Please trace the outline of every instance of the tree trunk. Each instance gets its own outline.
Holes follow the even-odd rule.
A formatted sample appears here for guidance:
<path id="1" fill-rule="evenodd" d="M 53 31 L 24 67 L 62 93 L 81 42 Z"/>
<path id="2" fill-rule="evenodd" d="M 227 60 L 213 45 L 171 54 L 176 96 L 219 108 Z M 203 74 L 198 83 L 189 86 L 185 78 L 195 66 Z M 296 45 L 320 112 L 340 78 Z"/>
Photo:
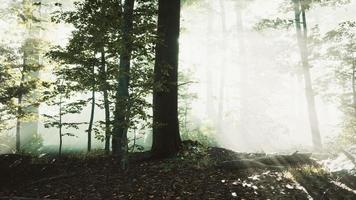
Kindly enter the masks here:
<path id="1" fill-rule="evenodd" d="M 207 22 L 207 42 L 208 46 L 205 50 L 206 57 L 205 61 L 206 79 L 206 113 L 208 120 L 214 120 L 216 117 L 216 107 L 215 109 L 214 104 L 213 100 L 214 98 L 213 85 L 212 70 L 211 68 L 213 60 L 212 59 L 214 52 L 213 47 L 214 49 L 213 38 L 213 32 L 212 34 L 213 28 L 213 23 L 214 17 L 212 14 L 212 10 L 211 6 L 212 2 L 211 0 L 207 0 L 208 7 L 208 14 L 206 22 Z"/>
<path id="2" fill-rule="evenodd" d="M 132 50 L 132 34 L 133 24 L 134 0 L 126 0 L 124 4 L 124 10 L 122 24 L 121 29 L 122 33 L 121 48 L 120 60 L 119 67 L 118 84 L 116 98 L 116 104 L 115 117 L 114 130 L 112 142 L 113 154 L 117 156 L 121 159 L 122 168 L 125 169 L 127 164 L 127 156 L 128 146 L 127 133 L 129 125 L 129 92 L 130 70 L 130 65 Z"/>
<path id="3" fill-rule="evenodd" d="M 238 38 L 239 54 L 240 61 L 239 64 L 239 68 L 240 84 L 239 82 L 240 90 L 240 111 L 239 134 L 248 135 L 248 131 L 249 131 L 248 127 L 249 117 L 247 98 L 248 94 L 247 95 L 248 89 L 248 69 L 246 63 L 246 54 L 245 37 L 243 21 L 243 9 L 242 6 L 244 5 L 237 1 L 236 4 L 236 18 Z"/>
<path id="4" fill-rule="evenodd" d="M 352 85 L 353 101 L 354 117 L 356 117 L 356 76 L 355 78 L 356 74 L 356 66 L 355 61 L 353 61 L 352 68 Z"/>
<path id="5" fill-rule="evenodd" d="M 24 65 L 35 67 L 40 65 L 40 46 L 39 42 L 40 34 L 40 23 L 42 23 L 32 19 L 36 18 L 39 19 L 41 16 L 41 4 L 37 5 L 34 5 L 35 1 L 41 3 L 41 0 L 23 0 L 24 9 L 23 13 L 27 19 L 29 19 L 26 23 L 26 28 L 28 32 L 29 36 L 25 41 L 23 48 L 24 52 Z M 33 136 L 38 134 L 38 115 L 39 117 L 38 105 L 30 105 L 23 109 L 23 113 L 24 112 L 31 115 L 31 119 L 23 122 L 21 122 L 21 131 L 22 129 L 21 138 L 21 143 L 24 144 L 28 143 L 33 137 Z M 23 96 L 23 102 L 37 103 L 37 95 L 35 91 L 33 94 Z M 35 71 L 29 70 L 30 73 L 26 75 L 26 80 L 37 79 L 39 78 L 39 70 L 33 70 Z M 30 7 L 35 7 L 34 11 L 33 9 L 27 9 Z"/>
<path id="6" fill-rule="evenodd" d="M 60 139 L 59 143 L 59 147 L 58 154 L 60 157 L 62 154 L 62 149 L 63 139 L 62 126 L 63 128 L 62 123 L 62 102 L 63 104 L 62 100 L 63 102 L 62 98 L 62 94 L 60 94 L 59 107 L 59 141 Z"/>
<path id="7" fill-rule="evenodd" d="M 101 74 L 101 81 L 102 87 L 101 87 L 103 94 L 104 101 L 105 121 L 105 153 L 108 154 L 110 153 L 110 146 L 111 134 L 110 111 L 110 105 L 108 91 L 107 74 L 106 64 L 105 53 L 104 48 L 101 53 L 101 70 L 100 68 Z"/>
<path id="8" fill-rule="evenodd" d="M 91 108 L 91 112 L 89 124 L 88 131 L 87 149 L 88 152 L 92 151 L 91 150 L 92 130 L 94 121 L 95 107 L 95 99 L 96 101 L 95 92 L 95 79 L 93 80 L 92 93 L 92 97 Z M 94 78 L 95 74 L 95 68 L 93 65 L 92 70 L 92 75 Z"/>
<path id="9" fill-rule="evenodd" d="M 219 0 L 220 6 L 220 13 L 222 29 L 222 38 L 221 36 L 222 42 L 222 52 L 220 71 L 220 78 L 219 93 L 218 114 L 217 125 L 217 129 L 218 133 L 222 133 L 222 128 L 224 120 L 224 112 L 225 88 L 225 84 L 226 74 L 225 76 L 226 70 L 226 51 L 227 47 L 226 40 L 227 30 L 226 26 L 225 7 L 223 0 Z"/>
<path id="10" fill-rule="evenodd" d="M 22 104 L 23 94 L 20 92 L 17 99 L 18 101 L 17 115 L 16 120 L 16 152 L 19 153 L 20 153 L 21 149 L 21 122 L 22 108 Z M 22 70 L 20 87 L 22 90 L 23 85 L 25 69 L 25 59 L 24 60 L 23 66 Z M 25 55 L 23 56 L 25 57 Z"/>
<path id="11" fill-rule="evenodd" d="M 301 4 L 300 0 L 293 0 L 294 5 L 295 17 L 296 28 L 298 44 L 300 51 L 302 61 L 303 73 L 305 85 L 305 91 L 307 102 L 309 118 L 312 136 L 312 141 L 314 149 L 318 151 L 322 149 L 321 137 L 320 135 L 319 126 L 316 109 L 315 103 L 314 92 L 313 92 L 311 76 L 310 72 L 310 68 L 308 60 L 307 35 L 307 24 L 306 20 L 305 9 L 303 5 Z M 300 18 L 302 14 L 303 21 L 302 23 Z M 302 31 L 301 24 L 303 24 L 303 34 Z"/>
<path id="12" fill-rule="evenodd" d="M 16 153 L 20 153 L 21 149 L 21 141 L 20 143 L 21 137 L 21 122 L 19 118 L 20 117 L 17 117 L 16 126 Z M 18 107 L 18 114 L 20 110 L 19 109 Z M 20 100 L 19 98 L 19 102 L 20 104 Z"/>
<path id="13" fill-rule="evenodd" d="M 158 23 L 158 42 L 156 48 L 156 57 L 154 71 L 153 111 L 153 135 L 152 154 L 154 158 L 165 158 L 175 156 L 179 151 L 181 144 L 181 140 L 179 131 L 178 110 L 178 68 L 179 46 L 178 42 L 180 29 L 180 0 L 173 0 L 169 1 L 165 0 L 159 0 Z"/>
<path id="14" fill-rule="evenodd" d="M 21 149 L 21 117 L 18 115 L 20 115 L 22 111 L 21 107 L 22 101 L 22 95 L 21 93 L 18 97 L 18 106 L 17 111 L 16 128 L 16 152 L 19 153 L 20 153 Z"/>

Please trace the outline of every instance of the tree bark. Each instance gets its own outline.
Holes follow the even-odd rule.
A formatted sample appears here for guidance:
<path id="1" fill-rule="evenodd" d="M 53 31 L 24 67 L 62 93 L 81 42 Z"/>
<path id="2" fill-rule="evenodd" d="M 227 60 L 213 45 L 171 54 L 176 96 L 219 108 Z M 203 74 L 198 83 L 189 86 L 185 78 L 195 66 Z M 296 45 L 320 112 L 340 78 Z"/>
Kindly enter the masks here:
<path id="1" fill-rule="evenodd" d="M 158 42 L 156 48 L 156 57 L 154 71 L 153 111 L 153 133 L 152 156 L 155 158 L 165 158 L 175 156 L 180 149 L 181 143 L 181 139 L 179 130 L 178 111 L 178 68 L 179 46 L 178 42 L 180 30 L 180 0 L 159 0 L 158 23 Z"/>
<path id="2" fill-rule="evenodd" d="M 108 90 L 107 76 L 106 61 L 105 57 L 105 53 L 104 48 L 101 53 L 101 66 L 100 70 L 101 76 L 101 82 L 102 86 L 101 89 L 103 93 L 104 102 L 105 122 L 105 153 L 108 154 L 110 153 L 110 149 L 111 131 L 110 112 L 110 106 Z"/>
<path id="3" fill-rule="evenodd" d="M 23 95 L 21 91 L 17 98 L 18 104 L 17 112 L 16 123 L 16 152 L 19 153 L 20 153 L 21 149 L 21 123 L 22 107 L 22 103 Z M 23 63 L 23 67 L 22 70 L 20 87 L 22 90 L 23 85 L 25 69 L 25 59 L 24 59 Z M 25 57 L 25 55 L 23 56 Z"/>
<path id="4" fill-rule="evenodd" d="M 316 109 L 315 103 L 314 92 L 313 92 L 311 76 L 310 72 L 310 68 L 308 60 L 307 35 L 307 25 L 306 18 L 305 9 L 300 0 L 293 0 L 294 6 L 295 16 L 295 20 L 297 36 L 298 44 L 300 51 L 302 61 L 303 73 L 305 85 L 305 91 L 308 109 L 308 113 L 310 125 L 312 136 L 312 141 L 314 149 L 318 151 L 322 149 L 321 136 L 320 137 L 319 124 Z M 303 24 L 303 34 L 302 29 L 301 24 Z M 300 17 L 302 16 L 302 23 Z"/>
<path id="5" fill-rule="evenodd" d="M 116 102 L 115 119 L 113 136 L 112 141 L 113 154 L 120 158 L 123 170 L 127 167 L 127 158 L 128 144 L 127 135 L 129 124 L 129 92 L 130 70 L 130 66 L 132 50 L 132 42 L 133 16 L 135 0 L 126 0 L 124 4 L 124 10 L 121 28 L 122 36 L 120 47 L 121 47 L 119 68 L 118 83 L 116 98 Z"/>
<path id="6" fill-rule="evenodd" d="M 88 130 L 87 132 L 88 132 L 87 149 L 87 151 L 89 152 L 91 151 L 92 139 L 92 129 L 94 121 L 95 107 L 95 99 L 96 101 L 95 92 L 95 79 L 93 79 L 92 94 L 91 111 Z M 93 65 L 92 70 L 92 75 L 94 78 L 95 74 L 95 68 Z"/>
<path id="7" fill-rule="evenodd" d="M 63 137 L 62 129 L 63 128 L 62 121 L 62 102 L 63 104 L 62 100 L 63 102 L 62 97 L 63 99 L 62 94 L 60 94 L 59 107 L 59 141 L 60 139 L 59 143 L 59 147 L 58 154 L 60 157 L 62 154 Z"/>
<path id="8" fill-rule="evenodd" d="M 354 117 L 356 117 L 356 76 L 355 78 L 356 74 L 356 69 L 355 58 L 353 58 L 354 60 L 352 66 L 352 85 L 353 101 Z"/>

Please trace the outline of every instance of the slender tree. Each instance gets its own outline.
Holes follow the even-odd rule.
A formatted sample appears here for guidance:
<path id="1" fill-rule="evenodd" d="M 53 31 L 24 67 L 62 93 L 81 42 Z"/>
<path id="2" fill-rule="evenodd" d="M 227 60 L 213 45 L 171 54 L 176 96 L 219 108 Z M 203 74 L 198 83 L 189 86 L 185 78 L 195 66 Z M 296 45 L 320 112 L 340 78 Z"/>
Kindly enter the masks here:
<path id="1" fill-rule="evenodd" d="M 345 21 L 340 23 L 338 27 L 326 33 L 324 37 L 315 38 L 316 41 L 320 41 L 316 47 L 319 49 L 327 47 L 325 54 L 321 54 L 323 59 L 327 62 L 325 70 L 326 73 L 318 78 L 318 85 L 320 93 L 328 100 L 338 104 L 340 110 L 343 114 L 343 120 L 341 125 L 342 129 L 339 139 L 341 139 L 342 144 L 351 144 L 355 142 L 356 102 L 356 41 L 355 43 L 356 35 L 356 21 Z M 338 90 L 334 91 L 336 87 Z"/>
<path id="2" fill-rule="evenodd" d="M 21 121 L 22 107 L 22 103 L 23 93 L 19 93 L 17 97 L 18 108 L 17 109 L 16 127 L 16 152 L 20 152 L 21 150 Z M 23 69 L 21 71 L 21 75 L 20 86 L 18 87 L 22 88 L 23 86 L 25 69 L 25 66 L 23 66 Z"/>
<path id="3" fill-rule="evenodd" d="M 101 60 L 100 73 L 101 81 L 100 81 L 102 84 L 101 89 L 103 93 L 104 102 L 105 122 L 105 150 L 106 154 L 109 154 L 110 152 L 111 131 L 110 112 L 109 92 L 110 86 L 107 81 L 108 77 L 107 72 L 108 74 L 108 70 L 106 64 L 105 51 L 104 47 L 101 53 Z"/>
<path id="4" fill-rule="evenodd" d="M 77 102 L 73 102 L 69 103 L 70 98 L 76 94 L 70 90 L 70 82 L 66 82 L 66 79 L 62 76 L 65 74 L 61 74 L 54 83 L 48 84 L 43 99 L 46 103 L 49 106 L 58 108 L 58 113 L 53 115 L 54 114 L 42 114 L 46 118 L 43 122 L 45 128 L 56 128 L 58 131 L 59 144 L 58 147 L 58 155 L 60 156 L 62 155 L 63 139 L 66 136 L 72 136 L 70 137 L 76 136 L 72 132 L 68 132 L 69 129 L 77 129 L 78 131 L 80 125 L 86 124 L 82 122 L 65 122 L 64 116 L 71 114 L 79 114 L 82 110 L 83 107 Z M 55 69 L 54 74 L 58 76 L 58 72 L 61 73 L 60 70 L 62 69 Z"/>
<path id="5" fill-rule="evenodd" d="M 25 23 L 28 34 L 28 37 L 25 41 L 23 48 L 23 64 L 25 68 L 30 65 L 31 69 L 40 65 L 40 52 L 39 41 L 41 26 L 41 0 L 23 0 L 23 13 L 19 15 Z M 31 115 L 30 119 L 19 123 L 18 125 L 21 126 L 22 133 L 21 140 L 22 143 L 27 143 L 33 136 L 38 134 L 38 104 L 32 104 L 28 106 L 21 111 L 28 113 L 30 115 Z M 30 95 L 23 96 L 19 99 L 20 107 L 22 103 L 36 101 L 37 96 L 36 92 L 32 92 L 34 93 Z M 39 70 L 34 70 L 30 73 L 28 73 L 25 79 L 39 79 Z"/>
<path id="6" fill-rule="evenodd" d="M 238 63 L 239 67 L 240 85 L 239 83 L 240 95 L 240 111 L 239 116 L 240 114 L 239 133 L 242 134 L 248 134 L 248 128 L 249 114 L 248 93 L 248 89 L 249 71 L 246 60 L 246 52 L 245 35 L 244 20 L 244 16 L 243 18 L 245 8 L 249 2 L 249 0 L 244 0 L 242 1 L 236 1 L 235 4 L 236 19 L 236 23 L 238 42 L 238 50 L 240 61 Z"/>
<path id="7" fill-rule="evenodd" d="M 92 68 L 91 72 L 92 80 L 92 89 L 91 94 L 92 92 L 91 101 L 91 111 L 89 123 L 87 132 L 88 134 L 87 147 L 87 151 L 89 152 L 91 151 L 92 139 L 92 135 L 94 119 L 95 110 L 96 98 L 96 92 L 95 69 L 95 65 L 93 65 Z"/>
<path id="8" fill-rule="evenodd" d="M 126 153 L 127 155 L 128 145 L 127 135 L 129 124 L 129 114 L 130 110 L 129 105 L 129 92 L 130 72 L 130 68 L 132 49 L 132 41 L 133 20 L 134 8 L 135 0 L 125 0 L 124 7 L 122 22 L 121 27 L 122 36 L 120 46 L 120 57 L 118 81 L 117 91 L 116 98 L 116 107 L 115 116 L 114 131 L 112 141 L 113 154 L 118 156 L 121 160 L 122 168 L 126 169 L 127 162 Z"/>
<path id="9" fill-rule="evenodd" d="M 180 0 L 159 0 L 158 19 L 158 42 L 156 48 L 156 57 L 154 71 L 153 111 L 153 134 L 152 155 L 156 158 L 162 158 L 175 156 L 179 150 L 181 145 L 181 140 L 179 131 L 178 110 L 178 64 L 179 44 L 178 42 L 180 30 Z"/>
<path id="10" fill-rule="evenodd" d="M 220 13 L 222 29 L 221 47 L 223 52 L 222 54 L 221 61 L 220 78 L 218 107 L 217 129 L 220 134 L 223 131 L 222 128 L 224 120 L 224 112 L 225 94 L 226 64 L 226 58 L 225 58 L 227 45 L 226 41 L 227 29 L 225 11 L 225 5 L 223 0 L 219 0 L 220 8 Z"/>
<path id="11" fill-rule="evenodd" d="M 207 13 L 207 17 L 206 21 L 207 25 L 207 36 L 206 34 L 207 39 L 207 43 L 208 47 L 205 50 L 206 57 L 205 62 L 206 62 L 205 66 L 206 78 L 206 113 L 209 120 L 213 120 L 215 115 L 216 117 L 216 108 L 214 107 L 213 96 L 213 84 L 212 67 L 211 65 L 213 57 L 214 52 L 213 43 L 213 28 L 214 18 L 213 11 L 212 0 L 206 0 Z"/>
<path id="12" fill-rule="evenodd" d="M 319 128 L 319 124 L 316 110 L 314 94 L 312 85 L 312 81 L 310 71 L 310 67 L 308 59 L 308 54 L 307 39 L 308 35 L 307 33 L 306 10 L 306 5 L 304 1 L 300 0 L 293 0 L 295 17 L 295 24 L 297 36 L 298 44 L 301 56 L 302 64 L 303 78 L 304 76 L 305 92 L 307 101 L 309 121 L 312 135 L 312 139 L 313 145 L 315 150 L 321 150 L 322 146 L 320 133 Z"/>

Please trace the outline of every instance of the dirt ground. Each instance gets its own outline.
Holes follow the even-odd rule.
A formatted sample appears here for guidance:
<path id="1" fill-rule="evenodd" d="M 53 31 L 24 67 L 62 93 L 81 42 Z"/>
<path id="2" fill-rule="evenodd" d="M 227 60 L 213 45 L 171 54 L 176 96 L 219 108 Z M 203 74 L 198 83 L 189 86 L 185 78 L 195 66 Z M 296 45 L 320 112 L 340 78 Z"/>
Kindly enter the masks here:
<path id="1" fill-rule="evenodd" d="M 184 151 L 177 158 L 160 161 L 142 160 L 137 154 L 132 157 L 129 170 L 125 172 L 119 170 L 119 166 L 116 160 L 111 157 L 100 155 L 83 157 L 67 156 L 61 158 L 49 157 L 27 161 L 25 157 L 9 166 L 6 160 L 2 159 L 0 177 L 0 199 L 15 199 L 21 197 L 36 199 L 76 199 L 80 200 L 113 199 L 181 199 L 249 199 L 254 200 L 258 199 L 283 200 L 321 199 L 328 200 L 351 200 L 356 199 L 356 178 L 349 173 L 329 173 L 317 165 L 290 166 L 278 169 L 255 167 L 228 169 L 216 167 L 216 163 L 232 160 L 259 157 L 264 155 L 254 154 L 240 154 L 227 150 L 219 148 L 202 149 L 193 147 Z"/>

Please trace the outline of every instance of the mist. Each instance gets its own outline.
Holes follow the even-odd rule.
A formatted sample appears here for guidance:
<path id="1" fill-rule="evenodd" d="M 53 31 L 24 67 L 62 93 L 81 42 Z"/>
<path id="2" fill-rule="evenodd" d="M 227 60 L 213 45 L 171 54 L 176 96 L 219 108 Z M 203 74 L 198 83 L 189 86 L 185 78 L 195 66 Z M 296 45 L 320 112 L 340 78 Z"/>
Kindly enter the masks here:
<path id="1" fill-rule="evenodd" d="M 198 96 L 193 102 L 191 114 L 192 120 L 211 124 L 216 130 L 214 136 L 222 146 L 238 151 L 259 152 L 274 152 L 287 151 L 293 149 L 311 149 L 312 143 L 302 76 L 298 70 L 300 57 L 293 25 L 289 30 L 269 30 L 262 33 L 257 32 L 254 28 L 259 21 L 266 18 L 282 18 L 293 19 L 293 12 L 280 13 L 278 5 L 282 5 L 283 1 L 255 1 L 248 3 L 242 8 L 237 7 L 236 2 L 224 2 L 210 1 L 207 9 L 197 5 L 183 10 L 182 23 L 183 29 L 180 41 L 181 47 L 180 61 L 181 68 L 194 74 L 194 78 L 197 82 L 190 84 L 190 90 Z M 320 26 L 320 34 L 327 32 L 345 20 L 355 18 L 356 5 L 354 1 L 350 5 L 337 7 L 332 9 L 320 7 L 308 13 L 309 27 Z M 315 95 L 321 136 L 323 143 L 328 143 L 334 140 L 341 131 L 340 126 L 342 119 L 342 114 L 338 109 L 337 105 L 325 100 L 321 95 Z M 325 63 L 313 63 L 311 71 L 314 83 L 322 74 Z"/>
<path id="2" fill-rule="evenodd" d="M 180 107 L 190 107 L 185 114 L 185 125 L 181 124 L 181 130 L 203 130 L 208 137 L 214 138 L 219 146 L 237 151 L 252 152 L 288 152 L 298 149 L 311 150 L 312 146 L 311 134 L 304 88 L 303 76 L 300 71 L 300 55 L 297 43 L 294 26 L 282 30 L 268 29 L 261 31 L 256 29 L 257 24 L 264 19 L 271 19 L 280 18 L 293 20 L 294 16 L 291 10 L 287 11 L 283 10 L 284 1 L 268 1 L 258 0 L 242 3 L 231 1 L 212 1 L 207 0 L 195 2 L 182 7 L 179 64 L 182 82 L 188 82 L 184 86 L 184 93 L 190 94 L 189 100 L 180 100 Z M 356 2 L 351 0 L 351 4 L 329 7 L 316 6 L 307 13 L 309 33 L 316 31 L 320 36 L 337 27 L 339 23 L 356 17 Z M 330 101 L 318 92 L 318 84 L 314 84 L 316 107 L 321 137 L 324 145 L 334 141 L 342 131 L 341 124 L 344 116 L 337 103 Z M 74 29 L 70 24 L 56 24 L 44 23 L 47 27 L 41 32 L 41 36 L 52 46 L 59 45 L 65 47 Z M 64 137 L 64 146 L 85 149 L 87 125 L 81 125 L 78 130 L 70 130 L 76 137 Z M 57 132 L 56 128 L 45 128 L 43 124 L 44 119 L 40 116 L 38 132 L 43 136 L 44 145 L 56 146 L 58 142 Z M 11 46 L 19 46 L 23 38 L 21 34 L 22 28 L 16 28 L 16 33 L 10 37 L 5 30 L 11 30 L 11 20 L 2 19 L 0 27 L 2 38 L 11 41 L 17 41 Z M 139 142 L 149 149 L 152 135 L 149 127 L 138 131 L 129 130 L 129 136 L 133 138 L 133 132 L 139 135 Z M 66 115 L 63 120 L 73 122 L 89 122 L 90 105 L 87 105 L 80 114 Z M 311 73 L 313 84 L 318 82 L 318 78 L 325 73 L 324 67 L 326 63 L 322 61 L 312 63 Z M 57 108 L 46 105 L 42 103 L 39 108 L 39 116 L 57 113 Z M 51 72 L 53 68 L 49 67 L 41 72 L 41 78 L 49 80 L 55 79 Z M 104 119 L 104 110 L 96 107 L 94 122 Z M 77 94 L 72 101 L 89 98 L 91 94 Z M 104 143 L 93 138 L 94 146 L 101 149 Z M 73 10 L 72 2 L 68 2 L 60 9 Z M 102 94 L 98 94 L 98 100 L 103 98 Z M 43 58 L 43 62 L 48 62 L 47 58 Z M 1 6 L 6 9 L 7 4 Z M 149 102 L 151 97 L 146 97 Z"/>

